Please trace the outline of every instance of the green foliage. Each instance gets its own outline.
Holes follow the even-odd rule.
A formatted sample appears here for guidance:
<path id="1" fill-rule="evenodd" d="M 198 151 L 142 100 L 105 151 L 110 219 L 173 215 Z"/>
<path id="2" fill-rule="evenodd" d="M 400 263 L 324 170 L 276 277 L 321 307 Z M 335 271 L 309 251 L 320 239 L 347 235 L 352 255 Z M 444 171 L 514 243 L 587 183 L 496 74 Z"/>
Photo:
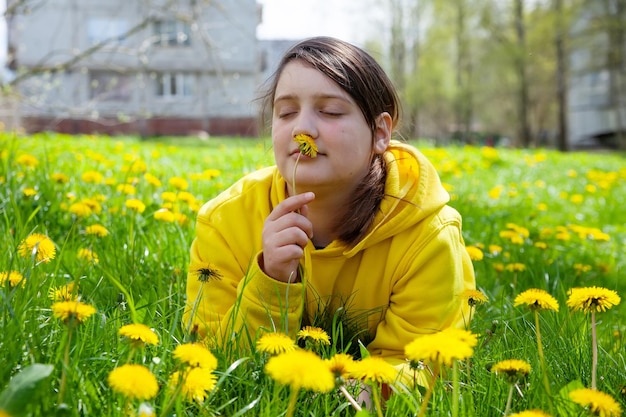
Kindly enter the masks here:
<path id="1" fill-rule="evenodd" d="M 112 391 L 106 379 L 113 368 L 131 362 L 146 365 L 159 381 L 159 395 L 147 402 L 159 417 L 173 396 L 167 381 L 179 368 L 171 353 L 175 347 L 190 340 L 181 327 L 189 246 L 193 237 L 194 218 L 199 206 L 248 172 L 273 163 L 268 141 L 213 139 L 203 142 L 172 138 L 158 142 L 124 138 L 46 134 L 24 137 L 8 133 L 0 136 L 0 272 L 17 271 L 25 277 L 21 283 L 0 285 L 0 409 L 15 415 L 47 416 L 51 414 L 111 416 L 138 415 L 139 401 L 128 402 Z M 626 191 L 624 155 L 461 147 L 436 148 L 416 143 L 436 167 L 452 197 L 451 204 L 463 214 L 465 244 L 480 248 L 484 258 L 474 261 L 478 285 L 490 301 L 475 307 L 470 329 L 480 337 L 472 359 L 459 364 L 460 389 L 459 416 L 497 416 L 503 413 L 509 386 L 488 370 L 499 360 L 515 358 L 527 360 L 534 369 L 514 392 L 512 410 L 547 409 L 551 399 L 560 415 L 574 415 L 581 410 L 567 398 L 570 390 L 591 384 L 591 346 L 589 316 L 566 309 L 567 291 L 574 286 L 603 286 L 625 296 Z M 263 371 L 267 356 L 255 351 L 235 358 L 233 352 L 217 347 L 216 386 L 202 403 L 175 397 L 169 413 L 179 416 L 280 416 L 286 411 L 291 391 L 271 380 Z M 625 335 L 626 302 L 598 315 L 599 375 L 598 389 L 613 396 L 624 408 L 623 387 L 626 380 Z M 559 301 L 560 310 L 539 315 L 552 398 L 544 390 L 534 331 L 534 317 L 528 310 L 513 305 L 514 296 L 529 288 L 545 289 Z M 50 294 L 73 282 L 83 302 L 96 306 L 97 313 L 71 331 L 52 314 Z M 339 392 L 319 395 L 304 391 L 299 393 L 295 416 L 367 416 L 377 412 L 356 412 Z M 367 355 L 341 316 L 319 317 L 331 330 L 332 346 L 323 351 L 326 357 L 344 349 Z M 425 391 L 396 385 L 383 413 L 388 416 L 417 415 Z M 20 243 L 33 232 L 47 235 L 55 243 L 56 255 L 48 264 L 20 255 Z M 147 324 L 159 335 L 160 343 L 136 349 L 118 334 L 119 327 L 134 322 Z M 452 409 L 449 371 L 436 382 L 427 415 L 447 415 Z M 87 216 L 71 209 L 73 203 L 88 201 L 94 208 Z M 87 233 L 88 226 L 103 225 L 110 233 L 103 237 Z M 146 205 L 142 212 L 126 207 L 129 199 L 138 199 Z M 176 215 L 173 221 L 157 218 L 163 208 Z M 522 241 L 513 241 L 507 231 L 518 230 Z M 16 406 L 22 397 L 30 400 L 26 409 Z M 96 257 L 86 258 L 80 250 L 89 248 Z M 34 156 L 39 163 L 28 166 L 26 155 Z M 64 386 L 64 404 L 59 404 L 59 391 Z M 97 181 L 89 180 L 94 171 L 103 177 Z M 358 396 L 358 387 L 350 387 L 350 394 Z M 150 182 L 150 173 L 161 183 Z"/>

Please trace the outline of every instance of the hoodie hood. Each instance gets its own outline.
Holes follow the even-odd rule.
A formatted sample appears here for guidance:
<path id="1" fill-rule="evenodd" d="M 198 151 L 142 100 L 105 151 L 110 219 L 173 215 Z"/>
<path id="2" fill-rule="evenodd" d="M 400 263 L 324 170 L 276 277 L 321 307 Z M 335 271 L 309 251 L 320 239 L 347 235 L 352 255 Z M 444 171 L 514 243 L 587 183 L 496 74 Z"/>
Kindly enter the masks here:
<path id="1" fill-rule="evenodd" d="M 393 140 L 384 154 L 387 172 L 385 188 L 385 195 L 375 219 L 372 229 L 357 245 L 348 249 L 343 253 L 348 257 L 370 246 L 410 228 L 428 216 L 444 207 L 450 201 L 450 196 L 443 186 L 435 167 L 416 147 Z"/>

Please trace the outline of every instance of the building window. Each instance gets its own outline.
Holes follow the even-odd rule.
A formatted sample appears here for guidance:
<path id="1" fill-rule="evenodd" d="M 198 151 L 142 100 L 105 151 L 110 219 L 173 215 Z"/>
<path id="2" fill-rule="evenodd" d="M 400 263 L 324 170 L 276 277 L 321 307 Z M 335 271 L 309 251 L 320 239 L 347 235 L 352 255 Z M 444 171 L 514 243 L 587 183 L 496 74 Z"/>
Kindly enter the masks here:
<path id="1" fill-rule="evenodd" d="M 154 23 L 154 32 L 156 40 L 156 43 L 162 46 L 189 46 L 190 44 L 191 26 L 187 23 L 176 20 L 162 20 Z"/>
<path id="2" fill-rule="evenodd" d="M 90 18 L 87 22 L 87 38 L 90 45 L 95 45 L 107 41 L 113 45 L 125 44 L 126 36 L 130 29 L 130 25 L 128 20 L 111 18 L 107 17 L 108 18 Z"/>
<path id="3" fill-rule="evenodd" d="M 192 74 L 182 73 L 161 73 L 156 76 L 157 90 L 156 95 L 162 97 L 189 97 L 193 95 L 193 88 L 194 80 Z"/>
<path id="4" fill-rule="evenodd" d="M 124 74 L 108 71 L 93 71 L 89 73 L 90 87 L 90 99 L 102 101 L 121 101 L 125 102 L 130 101 L 132 94 L 132 78 L 129 74 Z"/>

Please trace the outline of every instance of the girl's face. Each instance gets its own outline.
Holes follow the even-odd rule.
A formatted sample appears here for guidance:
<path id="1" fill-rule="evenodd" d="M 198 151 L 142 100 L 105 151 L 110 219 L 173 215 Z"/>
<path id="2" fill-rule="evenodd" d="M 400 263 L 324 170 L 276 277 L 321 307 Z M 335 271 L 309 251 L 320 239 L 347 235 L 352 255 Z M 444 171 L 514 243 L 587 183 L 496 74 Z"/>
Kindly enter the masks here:
<path id="1" fill-rule="evenodd" d="M 272 137 L 275 159 L 279 170 L 286 180 L 289 188 L 292 182 L 294 165 L 299 153 L 298 145 L 292 138 L 298 134 L 307 134 L 313 138 L 318 148 L 317 158 L 300 156 L 296 172 L 297 193 L 306 191 L 322 192 L 328 190 L 334 193 L 343 191 L 349 193 L 358 185 L 368 171 L 373 153 L 383 153 L 389 144 L 391 127 L 391 117 L 385 112 L 377 118 L 377 127 L 373 134 L 360 109 L 352 97 L 327 76 L 305 63 L 296 59 L 288 63 L 284 68 L 278 79 L 273 106 L 272 127 Z"/>

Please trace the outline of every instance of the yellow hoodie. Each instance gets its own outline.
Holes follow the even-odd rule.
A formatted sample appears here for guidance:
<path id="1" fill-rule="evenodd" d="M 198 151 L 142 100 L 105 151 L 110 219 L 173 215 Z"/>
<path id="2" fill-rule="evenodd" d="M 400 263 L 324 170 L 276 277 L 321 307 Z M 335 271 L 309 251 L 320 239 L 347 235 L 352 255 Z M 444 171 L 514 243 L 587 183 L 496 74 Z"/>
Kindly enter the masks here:
<path id="1" fill-rule="evenodd" d="M 285 331 L 293 337 L 304 321 L 312 322 L 323 313 L 340 316 L 351 322 L 358 338 L 366 343 L 369 353 L 383 357 L 393 364 L 405 363 L 404 346 L 417 337 L 452 326 L 464 327 L 469 316 L 467 301 L 461 296 L 465 289 L 475 289 L 474 271 L 461 234 L 461 216 L 447 204 L 449 198 L 432 164 L 414 147 L 393 140 L 384 156 L 387 164 L 386 194 L 370 232 L 352 248 L 336 240 L 323 249 L 317 249 L 309 241 L 301 263 L 304 273 L 302 283 L 286 284 L 273 279 L 262 272 L 257 261 L 262 249 L 261 238 L 264 221 L 276 205 L 286 197 L 286 184 L 276 167 L 269 167 L 247 175 L 201 208 L 197 217 L 196 236 L 191 248 L 184 327 L 197 330 L 202 335 L 229 339 L 246 329 L 253 341 L 260 331 Z M 198 269 L 208 269 L 215 276 L 202 283 L 199 279 Z"/>

